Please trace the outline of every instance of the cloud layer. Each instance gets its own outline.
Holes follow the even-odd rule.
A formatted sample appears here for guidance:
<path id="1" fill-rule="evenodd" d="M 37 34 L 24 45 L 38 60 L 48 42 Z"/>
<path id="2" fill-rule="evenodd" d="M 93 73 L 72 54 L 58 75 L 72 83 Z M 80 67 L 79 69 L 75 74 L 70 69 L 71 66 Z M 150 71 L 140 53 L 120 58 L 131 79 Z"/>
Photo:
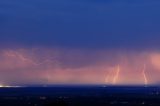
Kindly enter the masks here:
<path id="1" fill-rule="evenodd" d="M 0 2 L 1 6 L 0 11 L 0 23 L 1 21 L 0 30 L 0 44 L 4 46 L 4 45 L 10 47 L 17 44 L 18 45 L 29 47 L 36 46 L 56 47 L 73 48 L 100 49 L 132 49 L 136 50 L 153 49 L 159 49 L 159 40 L 160 14 L 159 15 L 160 7 L 160 2 L 157 0 L 130 0 L 132 1 L 124 0 L 117 0 L 113 1 L 109 0 L 106 1 L 102 0 L 84 0 L 86 1 L 80 0 L 42 0 L 18 0 L 14 1 L 10 0 L 1 0 Z"/>
<path id="2" fill-rule="evenodd" d="M 15 85 L 30 84 L 144 84 L 144 78 L 143 73 L 144 65 L 146 66 L 144 71 L 148 81 L 146 82 L 149 84 L 158 84 L 160 80 L 159 78 L 160 72 L 160 52 L 137 52 L 119 51 L 113 50 L 107 51 L 101 50 L 97 51 L 90 51 L 74 49 L 69 50 L 63 49 L 55 49 L 37 48 L 32 49 L 9 49 L 1 50 L 0 59 L 0 83 L 7 84 Z M 117 70 L 118 65 L 120 70 L 117 76 Z M 117 77 L 115 81 L 114 80 L 116 76 Z"/>

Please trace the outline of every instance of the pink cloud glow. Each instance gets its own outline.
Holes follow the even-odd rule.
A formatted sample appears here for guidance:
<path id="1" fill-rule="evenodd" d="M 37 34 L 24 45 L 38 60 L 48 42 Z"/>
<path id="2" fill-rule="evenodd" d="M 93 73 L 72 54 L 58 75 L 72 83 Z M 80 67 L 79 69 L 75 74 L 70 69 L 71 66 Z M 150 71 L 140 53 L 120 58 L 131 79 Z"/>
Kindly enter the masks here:
<path id="1" fill-rule="evenodd" d="M 53 49 L 48 49 L 40 48 L 38 49 L 4 49 L 0 51 L 0 83 L 13 84 L 53 84 L 145 84 L 143 74 L 145 74 L 147 78 L 147 84 L 155 84 L 160 82 L 159 76 L 160 74 L 160 52 L 133 52 L 117 51 L 113 50 L 109 51 L 101 50 L 97 51 L 91 50 L 92 51 L 82 50 L 75 50 Z M 146 65 L 145 72 L 146 73 L 142 73 L 144 64 Z M 119 65 L 119 71 L 116 75 L 117 65 Z M 117 77 L 113 83 L 115 75 Z"/>

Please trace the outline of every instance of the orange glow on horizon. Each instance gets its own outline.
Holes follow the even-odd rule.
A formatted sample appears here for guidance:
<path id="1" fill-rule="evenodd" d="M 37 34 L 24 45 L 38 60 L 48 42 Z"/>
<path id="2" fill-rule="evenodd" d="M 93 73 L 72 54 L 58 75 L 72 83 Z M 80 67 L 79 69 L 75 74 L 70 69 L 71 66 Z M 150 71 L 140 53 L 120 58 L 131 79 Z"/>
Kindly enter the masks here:
<path id="1" fill-rule="evenodd" d="M 120 85 L 131 84 L 129 85 L 136 84 L 147 85 L 156 83 L 160 81 L 159 77 L 160 73 L 160 52 L 128 52 L 102 51 L 92 51 L 88 53 L 88 51 L 85 53 L 82 49 L 82 53 L 80 50 L 78 52 L 73 50 L 72 51 L 68 51 L 49 49 L 41 49 L 37 51 L 33 51 L 29 49 L 18 49 L 12 50 L 6 49 L 8 50 L 1 50 L 0 53 L 0 83 L 11 84 L 12 86 L 12 82 L 28 83 L 43 83 L 45 84 L 64 83 L 86 84 L 84 83 L 93 84 L 107 84 Z M 146 64 L 147 66 L 147 76 L 146 73 Z M 142 70 L 142 64 L 145 63 Z M 92 55 L 86 55 L 90 53 Z"/>

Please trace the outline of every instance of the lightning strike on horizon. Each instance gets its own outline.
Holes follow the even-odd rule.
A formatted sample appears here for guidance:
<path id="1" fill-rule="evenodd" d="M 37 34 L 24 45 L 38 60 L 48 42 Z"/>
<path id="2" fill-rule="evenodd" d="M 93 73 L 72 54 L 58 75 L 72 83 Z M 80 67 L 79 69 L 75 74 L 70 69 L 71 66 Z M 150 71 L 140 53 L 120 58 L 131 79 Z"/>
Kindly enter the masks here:
<path id="1" fill-rule="evenodd" d="M 8 58 L 14 59 L 14 60 L 26 63 L 29 63 L 36 67 L 41 65 L 45 65 L 46 69 L 50 67 L 53 67 L 54 64 L 55 67 L 59 67 L 59 63 L 60 64 L 58 60 L 56 58 L 58 57 L 50 56 L 49 57 L 39 60 L 37 58 L 37 61 L 35 57 L 35 59 L 30 56 L 34 56 L 36 55 L 36 53 L 32 53 L 32 54 L 33 55 L 29 56 L 25 54 L 22 53 L 22 52 L 11 50 L 6 50 L 5 52 L 4 50 L 4 55 Z M 46 70 L 46 76 L 45 74 L 46 83 L 49 84 L 52 77 L 50 76 L 52 76 L 49 71 L 50 70 Z"/>
<path id="2" fill-rule="evenodd" d="M 42 60 L 36 61 L 33 59 L 30 58 L 32 57 L 29 57 L 22 53 L 18 51 L 14 51 L 10 50 L 9 51 L 5 51 L 4 53 L 7 57 L 11 58 L 10 57 L 16 60 L 27 63 L 30 63 L 34 66 L 39 66 L 45 64 L 46 65 L 50 64 L 51 62 L 51 64 L 53 63 L 57 65 L 58 64 L 56 59 L 54 58 L 49 58 L 51 57 Z M 47 70 L 46 69 L 46 74 L 45 79 L 46 77 L 46 83 L 49 84 L 51 79 L 51 75 L 49 71 Z M 52 66 L 54 65 L 52 65 L 50 65 Z M 49 66 L 45 66 L 47 67 Z"/>
<path id="3" fill-rule="evenodd" d="M 112 84 L 116 84 L 118 79 L 120 70 L 120 66 L 118 64 L 117 69 L 115 75 L 114 75 Z"/>
<path id="4" fill-rule="evenodd" d="M 146 66 L 145 63 L 142 71 L 142 73 L 144 80 L 144 84 L 147 85 L 148 84 L 148 80 L 145 72 L 146 70 Z"/>

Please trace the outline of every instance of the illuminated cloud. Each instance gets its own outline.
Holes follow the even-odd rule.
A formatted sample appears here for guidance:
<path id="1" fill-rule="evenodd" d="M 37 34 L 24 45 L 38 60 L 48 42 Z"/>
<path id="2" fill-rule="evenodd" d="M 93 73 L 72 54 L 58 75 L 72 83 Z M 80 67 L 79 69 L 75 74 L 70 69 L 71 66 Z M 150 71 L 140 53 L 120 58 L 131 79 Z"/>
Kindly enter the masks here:
<path id="1" fill-rule="evenodd" d="M 160 53 L 153 53 L 151 56 L 151 63 L 155 69 L 159 70 L 160 72 Z"/>
<path id="2" fill-rule="evenodd" d="M 110 51 L 102 50 L 97 51 L 91 50 L 93 51 L 84 50 L 80 50 L 53 49 L 40 48 L 36 49 L 29 49 L 5 49 L 1 50 L 0 61 L 0 82 L 3 84 L 11 84 L 15 85 L 24 84 L 146 84 L 146 78 L 147 80 L 147 84 L 155 84 L 160 81 L 159 77 L 160 71 L 158 71 L 160 63 L 157 60 L 160 54 L 157 52 L 153 53 L 149 52 L 132 52 L 126 51 L 108 50 Z M 144 70 L 144 64 L 146 65 Z M 118 70 L 117 68 L 118 65 Z"/>

